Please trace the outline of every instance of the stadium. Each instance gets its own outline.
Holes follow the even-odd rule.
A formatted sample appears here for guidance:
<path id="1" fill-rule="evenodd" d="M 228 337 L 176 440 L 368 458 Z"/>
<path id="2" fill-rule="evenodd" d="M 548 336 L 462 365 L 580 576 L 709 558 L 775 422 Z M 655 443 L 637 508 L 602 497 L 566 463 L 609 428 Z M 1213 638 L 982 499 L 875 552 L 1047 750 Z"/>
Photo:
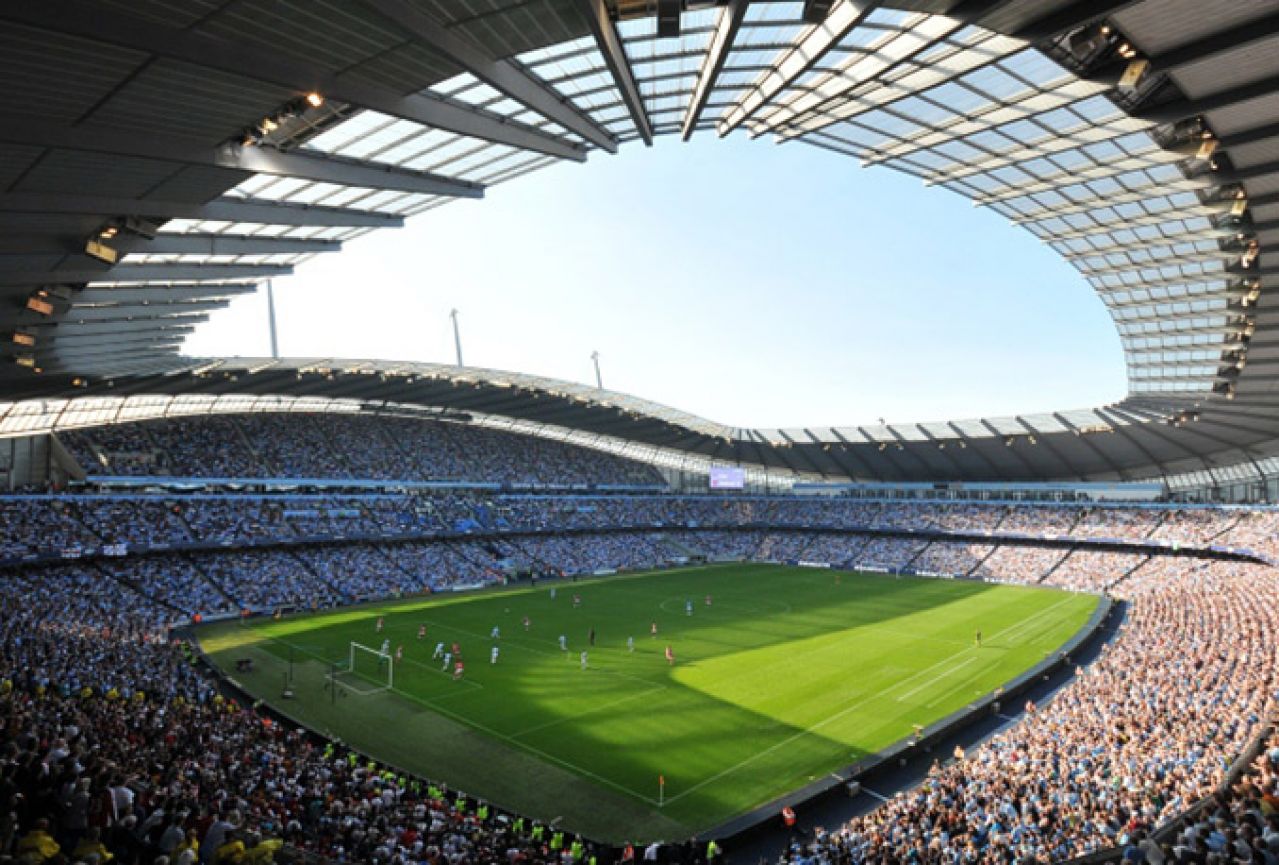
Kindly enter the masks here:
<path id="1" fill-rule="evenodd" d="M 1279 0 L 15 0 L 0 7 L 0 526 L 0 862 L 46 863 L 776 863 L 1279 862 L 1279 399 L 1279 318 L 1271 314 L 1269 246 L 1279 244 Z M 270 280 L 312 273 L 360 237 L 448 216 L 493 188 L 690 141 L 761 139 L 844 159 L 849 170 L 898 171 L 990 211 L 1057 253 L 1104 303 L 1123 351 L 1127 395 L 1103 406 L 938 422 L 795 427 L 733 426 L 633 393 L 538 374 L 462 365 L 418 359 L 193 355 L 183 343 L 238 300 L 270 291 Z M 373 289 L 351 288 L 352 315 L 386 316 Z"/>

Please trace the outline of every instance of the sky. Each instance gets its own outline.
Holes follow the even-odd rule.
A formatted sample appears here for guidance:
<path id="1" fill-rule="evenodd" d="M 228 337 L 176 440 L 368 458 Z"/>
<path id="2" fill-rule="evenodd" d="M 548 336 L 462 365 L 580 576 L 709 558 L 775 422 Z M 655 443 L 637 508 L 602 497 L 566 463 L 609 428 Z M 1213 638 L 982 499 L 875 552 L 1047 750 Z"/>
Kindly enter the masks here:
<path id="1" fill-rule="evenodd" d="M 562 163 L 489 189 L 484 200 L 454 203 L 347 243 L 339 254 L 318 255 L 275 283 L 280 355 L 454 362 L 449 310 L 458 308 L 465 364 L 593 383 L 592 351 L 599 351 L 604 386 L 736 427 L 800 427 L 946 420 L 1091 406 L 1121 399 L 1127 391 L 1120 343 L 1104 306 L 1079 274 L 1036 237 L 957 195 L 883 167 L 863 169 L 857 161 L 810 145 L 701 134 L 685 145 L 674 138 L 624 145 L 618 155 L 593 153 L 586 164 Z M 201 356 L 269 356 L 265 292 L 238 299 L 188 338 L 185 353 Z"/>

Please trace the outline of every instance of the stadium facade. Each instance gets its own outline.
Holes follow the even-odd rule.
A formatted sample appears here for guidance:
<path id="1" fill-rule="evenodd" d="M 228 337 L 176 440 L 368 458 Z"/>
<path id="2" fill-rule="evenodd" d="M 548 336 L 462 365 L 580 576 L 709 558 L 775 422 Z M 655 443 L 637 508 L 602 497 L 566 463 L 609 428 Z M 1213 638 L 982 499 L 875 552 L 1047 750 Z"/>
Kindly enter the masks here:
<path id="1" fill-rule="evenodd" d="M 798 477 L 902 482 L 1160 479 L 1185 486 L 1233 483 L 1262 490 L 1279 471 L 1279 403 L 1272 394 L 1278 355 L 1267 252 L 1279 239 L 1279 4 L 1270 0 L 928 0 L 693 3 L 553 0 L 524 4 L 368 0 L 337 4 L 240 0 L 222 4 L 69 0 L 0 9 L 5 122 L 0 124 L 1 330 L 4 334 L 0 434 L 19 435 L 194 406 L 213 412 L 267 397 L 417 407 L 509 422 L 659 456 L 740 463 Z M 184 336 L 235 297 L 346 241 L 552 164 L 697 134 L 766 137 L 835 150 L 862 164 L 903 170 L 997 211 L 1067 257 L 1108 306 L 1123 343 L 1130 394 L 1116 405 L 1027 416 L 886 426 L 738 429 L 599 389 L 508 373 L 377 361 L 189 358 L 180 353 Z"/>

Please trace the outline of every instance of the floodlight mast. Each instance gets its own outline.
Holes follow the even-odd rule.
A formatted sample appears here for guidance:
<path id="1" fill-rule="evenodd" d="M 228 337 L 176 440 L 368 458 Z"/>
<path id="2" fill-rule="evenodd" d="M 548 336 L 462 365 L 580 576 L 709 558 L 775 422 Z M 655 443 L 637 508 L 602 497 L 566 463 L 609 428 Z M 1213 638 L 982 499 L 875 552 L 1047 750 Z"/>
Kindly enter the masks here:
<path id="1" fill-rule="evenodd" d="M 267 295 L 268 315 L 271 355 L 272 359 L 279 359 L 279 354 L 277 332 L 277 324 L 272 280 L 267 280 Z"/>
<path id="2" fill-rule="evenodd" d="M 458 310 L 455 308 L 450 311 L 455 341 L 456 359 L 456 365 L 459 367 L 464 367 L 458 320 Z"/>
<path id="3" fill-rule="evenodd" d="M 602 380 L 599 362 L 599 351 L 593 351 L 591 356 L 594 366 L 595 375 L 598 389 L 603 390 Z"/>

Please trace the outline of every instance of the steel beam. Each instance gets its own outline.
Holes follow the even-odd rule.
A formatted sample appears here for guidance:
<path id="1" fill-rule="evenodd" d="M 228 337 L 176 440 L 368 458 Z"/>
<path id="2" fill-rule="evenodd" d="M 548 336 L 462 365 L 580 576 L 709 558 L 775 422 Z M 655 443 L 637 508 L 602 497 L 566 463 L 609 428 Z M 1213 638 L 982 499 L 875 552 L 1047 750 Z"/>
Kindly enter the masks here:
<path id="1" fill-rule="evenodd" d="M 341 242 L 336 240 L 273 237 L 267 236 L 201 234 L 197 233 L 183 234 L 161 233 L 153 239 L 134 237 L 105 241 L 108 245 L 124 253 L 169 254 L 197 254 L 225 256 L 234 255 L 262 255 L 281 254 L 292 255 L 341 251 Z"/>
<path id="2" fill-rule="evenodd" d="M 98 321 L 131 320 L 141 320 L 160 321 L 176 316 L 213 311 L 226 308 L 230 305 L 231 299 L 212 299 L 206 300 L 183 302 L 164 302 L 128 304 L 110 306 L 74 307 L 58 319 L 60 325 L 72 323 L 84 323 Z"/>
<path id="3" fill-rule="evenodd" d="M 1279 35 L 1279 12 L 1222 30 L 1146 58 L 1154 71 L 1165 71 L 1193 64 L 1237 50 Z"/>
<path id="4" fill-rule="evenodd" d="M 342 247 L 337 241 L 241 236 L 162 234 L 152 240 L 142 237 L 125 236 L 101 242 L 121 254 L 168 254 L 226 256 L 251 255 L 297 255 L 337 251 Z M 0 236 L 0 270 L 5 269 L 4 256 L 8 254 L 23 255 L 43 253 L 58 253 L 67 257 L 58 264 L 59 269 L 96 269 L 102 265 L 101 261 L 84 254 L 86 237 L 59 237 L 29 238 Z"/>
<path id="5" fill-rule="evenodd" d="M 46 328 L 40 323 L 24 325 L 25 329 L 36 329 L 38 341 L 71 339 L 100 340 L 126 334 L 173 332 L 178 333 L 188 333 L 194 331 L 194 326 L 209 320 L 207 313 L 184 318 L 171 318 L 161 322 L 153 320 L 141 320 L 114 322 L 100 322 L 81 325 L 70 322 L 65 324 L 51 323 L 52 332 L 45 333 Z"/>
<path id="6" fill-rule="evenodd" d="M 179 219 L 254 223 L 308 227 L 402 227 L 405 220 L 399 216 L 352 209 L 303 205 L 248 199 L 220 198 L 205 204 L 119 197 L 18 192 L 0 194 L 0 213 L 16 212 L 23 213 L 153 217 L 161 219 Z"/>
<path id="7" fill-rule="evenodd" d="M 616 153 L 618 146 L 616 138 L 586 114 L 577 109 L 568 98 L 558 93 L 514 61 L 496 59 L 467 39 L 450 30 L 406 0 L 364 0 L 364 4 L 374 9 L 425 44 L 491 87 L 539 114 L 611 153 Z"/>
<path id="8" fill-rule="evenodd" d="M 1259 142 L 1273 138 L 1279 138 L 1279 123 L 1270 123 L 1263 126 L 1240 130 L 1219 138 L 1220 145 L 1226 149 Z"/>
<path id="9" fill-rule="evenodd" d="M 59 319 L 54 330 L 54 340 L 59 331 L 73 329 L 77 332 L 100 325 L 108 326 L 117 325 L 137 325 L 140 330 L 155 329 L 161 328 L 169 324 L 186 325 L 195 325 L 209 320 L 209 314 L 205 312 L 196 312 L 188 313 L 176 312 L 154 316 L 138 316 L 122 310 L 106 309 L 92 319 L 81 319 L 70 314 Z"/>
<path id="10" fill-rule="evenodd" d="M 717 126 L 719 136 L 726 135 L 750 117 L 814 66 L 875 8 L 879 5 L 879 0 L 839 0 L 823 24 L 811 27 L 799 41 L 777 60 L 772 71 L 725 114 Z"/>
<path id="11" fill-rule="evenodd" d="M 175 334 L 165 333 L 142 334 L 114 339 L 107 342 L 100 339 L 93 341 L 68 341 L 50 339 L 47 343 L 35 345 L 37 356 L 43 353 L 56 352 L 63 352 L 81 354 L 95 353 L 105 350 L 129 349 L 182 342 L 183 334 Z"/>
<path id="12" fill-rule="evenodd" d="M 147 357 L 174 353 L 181 347 L 181 341 L 171 340 L 147 345 L 137 345 L 130 347 L 105 346 L 99 350 L 79 349 L 64 351 L 53 350 L 48 355 L 37 355 L 37 359 L 47 361 L 50 365 L 67 364 L 101 363 L 105 360 L 119 362 L 140 357 Z"/>
<path id="13" fill-rule="evenodd" d="M 1136 118 L 1156 123 L 1172 123 L 1236 105 L 1254 99 L 1272 94 L 1279 89 L 1279 76 L 1273 76 L 1247 84 L 1240 85 L 1193 99 L 1183 98 L 1164 103 L 1137 108 L 1129 114 Z"/>
<path id="14" fill-rule="evenodd" d="M 1140 0 L 1080 0 L 1035 20 L 1028 24 L 1014 29 L 1009 35 L 1033 42 L 1048 40 L 1062 34 L 1068 33 L 1093 22 L 1098 21 L 1127 7 L 1135 5 Z"/>
<path id="15" fill-rule="evenodd" d="M 578 7 L 590 27 L 596 42 L 615 83 L 634 126 L 646 145 L 651 147 L 653 138 L 652 127 L 640 92 L 635 80 L 623 45 L 615 25 L 611 19 L 605 0 L 577 0 Z"/>
<path id="16" fill-rule="evenodd" d="M 693 133 L 731 50 L 748 6 L 749 0 L 729 0 L 719 11 L 717 21 L 683 121 L 681 133 L 682 140 L 688 141 Z"/>
<path id="17" fill-rule="evenodd" d="M 331 72 L 307 61 L 278 52 L 264 52 L 250 45 L 204 35 L 133 16 L 88 0 L 54 0 L 38 4 L 0 4 L 0 19 L 61 33 L 70 34 L 273 84 L 301 93 L 318 92 L 328 99 L 365 108 L 441 130 L 556 157 L 584 161 L 585 149 L 534 128 L 466 104 L 419 93 L 404 95 L 396 90 L 366 83 L 340 72 Z"/>
<path id="18" fill-rule="evenodd" d="M 125 376 L 156 375 L 171 369 L 177 359 L 177 355 L 163 354 L 152 355 L 148 353 L 113 361 L 109 359 L 70 366 L 58 364 L 53 367 L 51 371 L 67 374 L 77 374 L 83 377 L 96 377 L 106 379 Z"/>
<path id="19" fill-rule="evenodd" d="M 1257 179 L 1272 174 L 1279 173 L 1279 160 L 1252 166 L 1238 168 L 1199 175 L 1203 179 L 1208 180 L 1221 184 L 1234 183 Z"/>
<path id="20" fill-rule="evenodd" d="M 103 127 L 65 126 L 28 116 L 12 115 L 0 121 L 0 141 L 14 144 L 104 153 L 112 155 L 153 159 L 192 165 L 302 179 L 345 186 L 464 198 L 482 198 L 483 185 L 433 174 L 299 150 L 286 152 L 267 146 L 245 145 L 237 141 L 214 146 L 196 139 L 137 134 Z"/>
<path id="21" fill-rule="evenodd" d="M 70 284 L 107 281 L 114 282 L 163 281 L 213 279 L 239 279 L 289 275 L 293 269 L 290 265 L 256 264 L 225 264 L 207 265 L 187 264 L 139 265 L 121 264 L 110 268 L 94 269 L 68 269 L 64 270 L 0 272 L 0 285 L 25 285 Z"/>
<path id="22" fill-rule="evenodd" d="M 207 285 L 197 283 L 168 285 L 86 288 L 72 295 L 72 305 L 107 303 L 163 303 L 173 301 L 187 301 L 247 294 L 256 291 L 258 284 L 241 284 Z"/>
<path id="23" fill-rule="evenodd" d="M 195 331 L 195 325 L 183 325 L 145 328 L 133 327 L 107 331 L 105 335 L 101 329 L 104 325 L 97 325 L 94 329 L 79 333 L 74 331 L 60 334 L 38 334 L 37 347 L 43 343 L 52 346 L 85 346 L 102 344 L 107 340 L 113 345 L 122 345 L 133 342 L 164 340 L 175 338 L 182 338 Z M 109 324 L 105 327 L 116 327 Z"/>

